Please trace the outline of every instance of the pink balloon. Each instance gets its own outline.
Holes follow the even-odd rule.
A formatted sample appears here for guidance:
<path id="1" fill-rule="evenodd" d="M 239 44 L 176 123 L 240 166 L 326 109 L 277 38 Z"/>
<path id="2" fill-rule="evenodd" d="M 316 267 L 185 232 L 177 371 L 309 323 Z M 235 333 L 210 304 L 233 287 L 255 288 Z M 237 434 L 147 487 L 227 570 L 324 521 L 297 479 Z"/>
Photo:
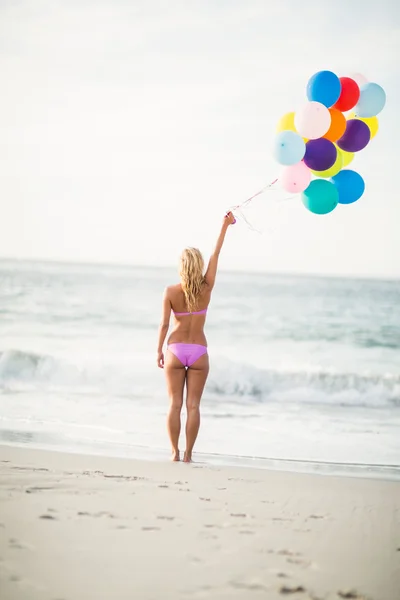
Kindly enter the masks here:
<path id="1" fill-rule="evenodd" d="M 350 76 L 358 85 L 360 87 L 364 85 L 369 82 L 368 81 L 367 78 L 363 75 L 359 73 L 355 73 Z"/>
<path id="2" fill-rule="evenodd" d="M 280 178 L 281 185 L 288 193 L 301 193 L 307 188 L 311 180 L 311 171 L 302 160 L 301 162 L 284 168 Z"/>
<path id="3" fill-rule="evenodd" d="M 303 137 L 310 139 L 316 139 L 323 136 L 328 130 L 331 124 L 331 115 L 327 107 L 321 103 L 314 101 L 309 101 L 295 114 L 295 126 L 298 133 Z"/>

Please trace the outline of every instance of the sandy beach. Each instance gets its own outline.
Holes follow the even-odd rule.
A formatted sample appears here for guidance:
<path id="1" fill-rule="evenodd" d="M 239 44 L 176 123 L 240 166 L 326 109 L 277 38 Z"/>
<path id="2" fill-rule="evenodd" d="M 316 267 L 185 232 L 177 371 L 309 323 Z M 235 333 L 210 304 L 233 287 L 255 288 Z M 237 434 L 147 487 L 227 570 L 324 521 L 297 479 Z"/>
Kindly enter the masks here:
<path id="1" fill-rule="evenodd" d="M 400 482 L 381 480 L 288 473 L 252 469 L 150 462 L 77 455 L 0 446 L 1 469 L 0 564 L 2 600 L 167 599 L 257 599 L 329 600 L 344 598 L 382 600 L 397 600 L 400 596 Z"/>

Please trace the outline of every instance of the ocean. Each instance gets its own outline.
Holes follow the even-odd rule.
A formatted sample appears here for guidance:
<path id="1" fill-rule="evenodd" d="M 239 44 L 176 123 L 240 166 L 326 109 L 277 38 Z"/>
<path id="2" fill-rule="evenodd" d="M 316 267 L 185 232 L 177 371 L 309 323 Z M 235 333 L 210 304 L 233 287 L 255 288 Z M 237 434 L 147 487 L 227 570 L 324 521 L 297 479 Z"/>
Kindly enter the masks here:
<path id="1" fill-rule="evenodd" d="M 194 460 L 216 464 L 240 464 L 282 469 L 379 476 L 400 476 L 400 281 L 228 272 L 219 272 L 206 322 L 211 369 L 202 401 L 202 423 L 195 449 Z M 168 405 L 163 371 L 156 366 L 157 330 L 161 313 L 161 297 L 164 286 L 177 281 L 177 270 L 166 268 L 51 263 L 0 260 L 0 443 L 93 454 L 168 460 L 170 451 L 164 422 Z"/>

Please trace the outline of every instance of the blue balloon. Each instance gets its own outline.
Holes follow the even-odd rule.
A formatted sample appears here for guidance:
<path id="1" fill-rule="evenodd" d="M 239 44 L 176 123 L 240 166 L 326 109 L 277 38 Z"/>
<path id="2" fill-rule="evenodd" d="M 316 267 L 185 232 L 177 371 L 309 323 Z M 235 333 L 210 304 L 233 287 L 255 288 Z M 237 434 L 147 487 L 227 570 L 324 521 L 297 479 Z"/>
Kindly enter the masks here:
<path id="1" fill-rule="evenodd" d="M 360 98 L 354 110 L 357 116 L 367 118 L 375 116 L 381 112 L 385 105 L 386 101 L 386 94 L 382 87 L 375 83 L 370 83 L 370 82 L 360 87 Z"/>
<path id="2" fill-rule="evenodd" d="M 316 214 L 327 214 L 336 208 L 338 201 L 338 192 L 334 184 L 325 179 L 314 179 L 310 184 L 306 190 L 301 195 L 303 203 L 308 210 Z"/>
<path id="3" fill-rule="evenodd" d="M 330 71 L 320 71 L 313 75 L 308 82 L 307 87 L 307 94 L 308 100 L 319 102 L 328 108 L 333 106 L 339 98 L 341 91 L 341 83 L 337 75 Z"/>
<path id="4" fill-rule="evenodd" d="M 283 165 L 288 166 L 296 164 L 302 160 L 304 156 L 306 148 L 305 143 L 302 137 L 294 131 L 285 130 L 277 134 L 273 151 L 274 156 L 277 162 Z"/>
<path id="5" fill-rule="evenodd" d="M 332 183 L 334 184 L 338 192 L 338 202 L 341 204 L 351 204 L 360 198 L 364 192 L 365 188 L 365 184 L 363 179 L 360 174 L 355 171 L 348 169 L 343 169 L 338 174 L 331 178 Z"/>

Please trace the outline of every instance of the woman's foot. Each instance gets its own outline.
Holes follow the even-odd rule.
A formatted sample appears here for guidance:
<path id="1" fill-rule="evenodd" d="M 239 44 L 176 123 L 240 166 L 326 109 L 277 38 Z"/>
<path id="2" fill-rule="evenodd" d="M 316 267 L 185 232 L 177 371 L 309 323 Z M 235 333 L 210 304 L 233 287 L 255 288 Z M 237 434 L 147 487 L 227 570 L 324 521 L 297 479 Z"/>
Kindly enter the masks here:
<path id="1" fill-rule="evenodd" d="M 183 462 L 190 463 L 192 462 L 192 458 L 191 453 L 187 452 L 185 452 L 184 455 Z"/>
<path id="2" fill-rule="evenodd" d="M 173 451 L 172 453 L 171 461 L 176 462 L 180 461 L 180 455 L 179 450 Z"/>

